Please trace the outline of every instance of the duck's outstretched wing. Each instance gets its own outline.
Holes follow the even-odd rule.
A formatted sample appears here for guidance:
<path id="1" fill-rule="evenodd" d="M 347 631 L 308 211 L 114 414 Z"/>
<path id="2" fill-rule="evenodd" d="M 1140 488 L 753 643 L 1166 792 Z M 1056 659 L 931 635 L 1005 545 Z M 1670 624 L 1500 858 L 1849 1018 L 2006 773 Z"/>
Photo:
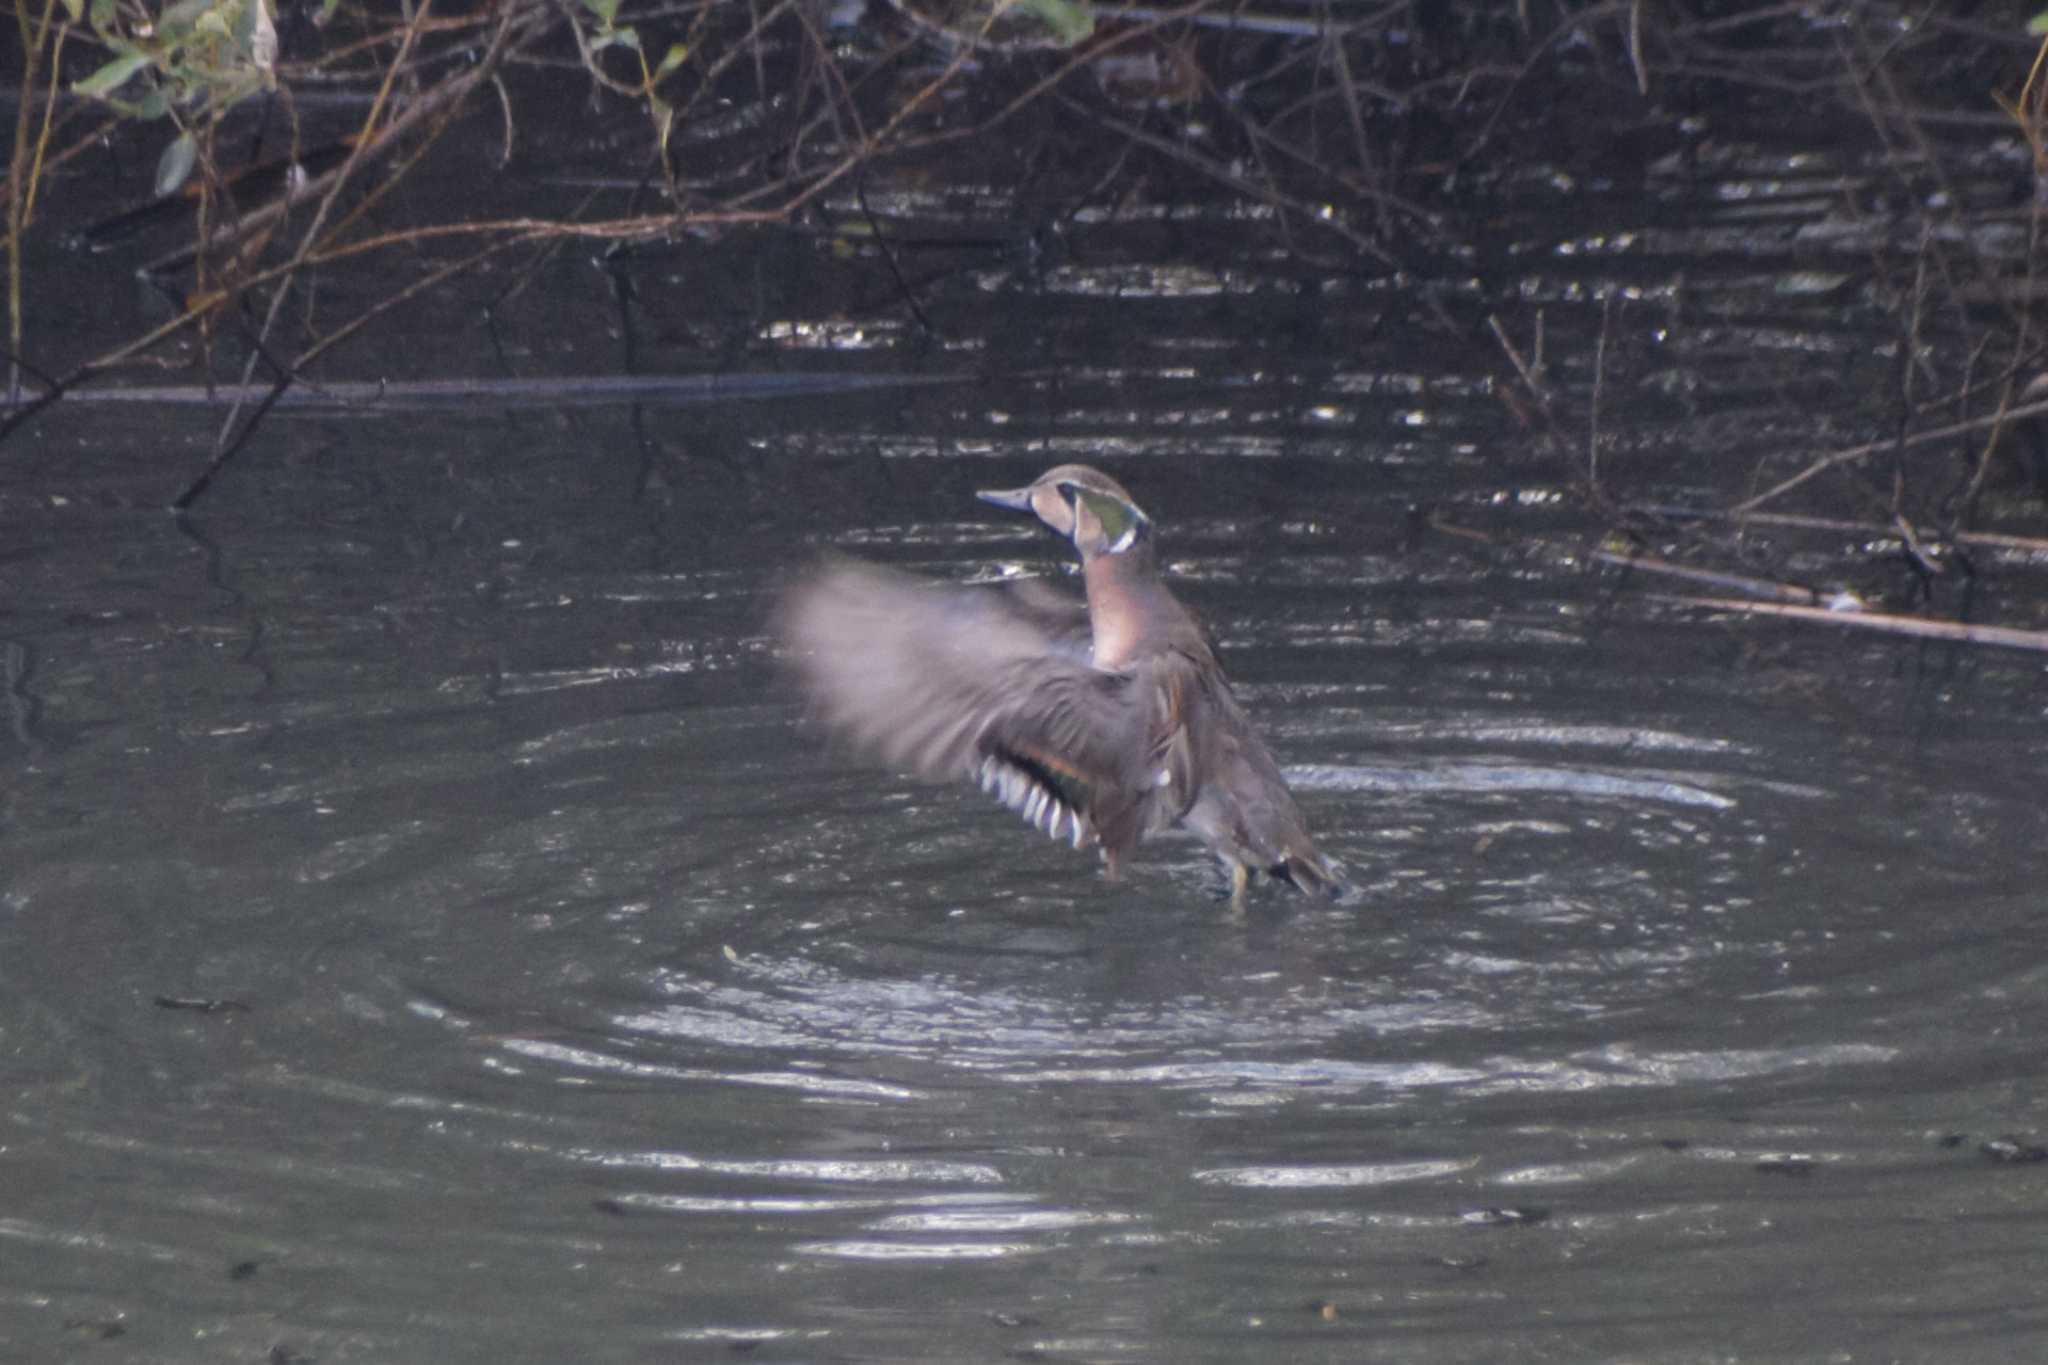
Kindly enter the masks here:
<path id="1" fill-rule="evenodd" d="M 1082 847 L 1101 840 L 1119 852 L 1140 833 L 1135 810 L 1145 797 L 1143 752 L 1131 754 L 1128 736 L 1147 730 L 1130 676 L 1096 669 L 1086 658 L 1084 609 L 1062 606 L 1040 589 L 941 586 L 856 561 L 834 559 L 800 581 L 783 597 L 773 627 L 815 716 L 827 729 L 870 757 L 931 780 L 973 779 L 1044 832 Z"/>

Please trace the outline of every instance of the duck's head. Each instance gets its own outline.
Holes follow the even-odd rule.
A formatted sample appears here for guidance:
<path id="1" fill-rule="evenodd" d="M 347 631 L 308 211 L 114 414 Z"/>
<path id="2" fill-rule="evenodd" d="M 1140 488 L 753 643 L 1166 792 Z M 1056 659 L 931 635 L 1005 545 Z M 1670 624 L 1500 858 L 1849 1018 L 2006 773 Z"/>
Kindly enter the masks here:
<path id="1" fill-rule="evenodd" d="M 982 490 L 976 495 L 985 502 L 1014 510 L 1032 512 L 1052 530 L 1071 540 L 1085 561 L 1104 554 L 1121 554 L 1150 539 L 1151 521 L 1121 485 L 1096 469 L 1074 463 L 1052 468 L 1030 484 L 1014 490 Z"/>

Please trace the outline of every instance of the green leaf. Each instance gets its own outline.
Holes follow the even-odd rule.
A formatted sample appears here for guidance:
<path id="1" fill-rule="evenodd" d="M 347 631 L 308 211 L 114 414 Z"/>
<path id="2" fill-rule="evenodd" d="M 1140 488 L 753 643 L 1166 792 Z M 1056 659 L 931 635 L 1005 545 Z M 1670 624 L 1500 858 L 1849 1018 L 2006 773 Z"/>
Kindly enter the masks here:
<path id="1" fill-rule="evenodd" d="M 82 21 L 84 13 L 84 0 L 62 0 L 71 24 L 77 24 Z"/>
<path id="2" fill-rule="evenodd" d="M 91 24 L 95 31 L 105 33 L 111 28 L 115 15 L 116 0 L 91 0 L 90 10 Z"/>
<path id="3" fill-rule="evenodd" d="M 619 0 L 583 0 L 584 5 L 595 15 L 606 29 L 610 29 L 616 21 Z"/>
<path id="4" fill-rule="evenodd" d="M 674 110 L 666 101 L 655 95 L 649 94 L 650 113 L 658 130 L 658 148 L 665 156 L 674 124 Z"/>
<path id="5" fill-rule="evenodd" d="M 167 39 L 173 32 L 190 29 L 215 10 L 216 0 L 179 0 L 165 9 L 158 23 L 158 31 Z"/>
<path id="6" fill-rule="evenodd" d="M 73 87 L 74 93 L 96 97 L 106 96 L 124 84 L 148 63 L 148 56 L 139 52 L 129 52 L 118 56 L 89 75 L 76 82 Z"/>
<path id="7" fill-rule="evenodd" d="M 196 160 L 196 141 L 189 131 L 181 134 L 166 147 L 158 162 L 155 183 L 155 193 L 160 197 L 169 195 L 181 187 L 189 177 Z"/>
<path id="8" fill-rule="evenodd" d="M 1017 0 L 1016 9 L 1036 18 L 1051 31 L 1056 41 L 1063 46 L 1072 47 L 1084 41 L 1094 33 L 1095 17 L 1091 7 L 1083 0 Z"/>
<path id="9" fill-rule="evenodd" d="M 652 75 L 652 83 L 658 83 L 679 67 L 687 58 L 689 54 L 688 45 L 681 43 L 674 43 L 669 47 Z"/>
<path id="10" fill-rule="evenodd" d="M 2048 11 L 2043 11 L 2034 15 L 2028 22 L 2026 30 L 2029 35 L 2036 36 L 2048 35 Z"/>

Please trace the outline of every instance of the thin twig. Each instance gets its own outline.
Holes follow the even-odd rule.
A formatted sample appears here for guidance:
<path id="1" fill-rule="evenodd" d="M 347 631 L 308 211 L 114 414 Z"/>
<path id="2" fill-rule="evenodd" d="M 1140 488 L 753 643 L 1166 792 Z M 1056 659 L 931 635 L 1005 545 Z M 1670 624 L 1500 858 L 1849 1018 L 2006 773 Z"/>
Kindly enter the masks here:
<path id="1" fill-rule="evenodd" d="M 1599 464 L 1600 442 L 1600 419 L 1604 390 L 1605 358 L 1611 323 L 1612 293 L 1602 296 L 1601 325 L 1596 341 L 1595 362 L 1588 431 L 1587 478 L 1590 497 L 1598 506 L 1612 507 L 1600 483 Z"/>
<path id="2" fill-rule="evenodd" d="M 1525 387 L 1547 413 L 1551 405 L 1551 398 L 1537 374 L 1508 337 L 1497 314 L 1489 314 L 1487 319 L 1489 327 L 1519 375 Z"/>
<path id="3" fill-rule="evenodd" d="M 186 511 L 204 494 L 224 467 L 249 440 L 261 420 L 292 386 L 297 378 L 325 352 L 393 308 L 446 279 L 473 268 L 487 258 L 518 243 L 516 238 L 494 242 L 471 256 L 442 267 L 374 305 L 302 353 L 265 394 L 233 440 L 223 440 L 202 472 L 172 501 L 173 510 Z M 231 422 L 240 408 L 239 399 L 228 415 Z"/>
<path id="4" fill-rule="evenodd" d="M 2002 422 L 2048 415 L 2048 399 L 2000 411 L 1990 415 L 1843 449 L 1818 458 L 1798 473 L 1728 509 L 1735 514 L 1746 514 L 1809 481 L 1830 469 L 1860 460 L 1880 451 L 1896 448 L 1903 449 L 1938 441 L 1993 427 Z"/>
<path id="5" fill-rule="evenodd" d="M 313 218 L 295 251 L 292 262 L 302 264 L 323 233 L 327 219 L 337 199 L 374 140 L 377 124 L 391 97 L 392 88 L 418 40 L 421 29 L 430 16 L 433 0 L 421 0 L 366 116 L 347 157 L 314 210 Z M 276 400 L 276 396 L 293 381 L 295 372 L 288 369 L 246 424 L 241 439 L 230 439 L 240 416 L 238 407 L 228 412 L 216 438 L 216 454 L 207 471 L 173 503 L 182 511 L 201 493 L 232 452 L 244 444 L 262 415 Z M 272 295 L 257 336 L 258 343 L 244 363 L 242 383 L 249 383 L 290 289 L 290 275 Z"/>
<path id="6" fill-rule="evenodd" d="M 1642 33 L 1643 11 L 1643 0 L 1631 0 L 1627 26 L 1627 47 L 1630 60 L 1635 76 L 1639 95 L 1647 97 L 1649 89 L 1649 78 L 1643 55 L 1643 37 Z"/>

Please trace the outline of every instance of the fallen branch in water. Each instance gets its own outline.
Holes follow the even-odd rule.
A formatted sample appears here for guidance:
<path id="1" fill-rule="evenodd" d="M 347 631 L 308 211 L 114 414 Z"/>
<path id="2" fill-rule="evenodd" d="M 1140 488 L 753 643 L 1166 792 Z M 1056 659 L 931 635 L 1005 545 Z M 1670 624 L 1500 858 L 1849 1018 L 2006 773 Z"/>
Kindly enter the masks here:
<path id="1" fill-rule="evenodd" d="M 1907 636 L 2028 650 L 2048 653 L 2048 631 L 1965 624 L 1914 616 L 1776 603 L 1763 603 L 1734 599 L 1659 595 L 1657 600 L 1687 606 L 1820 623 Z"/>
<path id="2" fill-rule="evenodd" d="M 976 377 L 968 374 L 746 372 L 671 376 L 572 376 L 532 378 L 318 383 L 303 381 L 278 395 L 273 406 L 279 410 L 372 416 L 440 410 L 566 408 L 628 403 L 661 406 L 841 393 L 964 382 Z M 63 403 L 98 405 L 228 406 L 261 401 L 273 391 L 271 384 L 222 384 L 64 390 Z"/>
<path id="3" fill-rule="evenodd" d="M 1592 556 L 1596 561 L 1653 574 L 1660 574 L 1706 585 L 1732 589 L 1771 601 L 1812 606 L 1831 611 L 1860 610 L 1860 599 L 1845 591 L 1831 592 L 1749 576 L 1695 568 L 1648 556 L 1598 549 Z"/>
<path id="4" fill-rule="evenodd" d="M 1768 526 L 1882 537 L 1893 541 L 1901 538 L 1896 526 L 1826 517 L 1756 511 L 1744 512 L 1649 503 L 1631 503 L 1624 511 L 1674 520 L 1725 521 L 1729 520 Z M 1958 544 L 1988 548 L 2048 553 L 2048 538 L 1975 531 L 1957 531 L 1950 538 Z"/>

